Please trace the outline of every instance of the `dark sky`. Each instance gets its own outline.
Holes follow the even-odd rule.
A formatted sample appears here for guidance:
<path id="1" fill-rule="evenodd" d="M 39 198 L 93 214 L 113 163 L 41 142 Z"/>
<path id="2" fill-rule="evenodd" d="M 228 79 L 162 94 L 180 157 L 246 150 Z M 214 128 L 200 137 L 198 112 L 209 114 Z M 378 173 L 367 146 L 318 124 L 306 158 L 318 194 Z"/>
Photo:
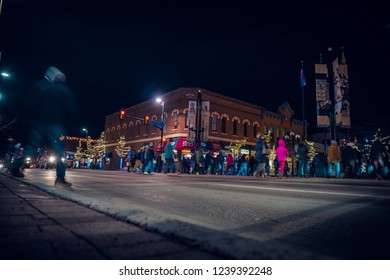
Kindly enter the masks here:
<path id="1" fill-rule="evenodd" d="M 305 90 L 305 114 L 312 127 L 316 127 L 314 64 L 319 62 L 320 53 L 326 55 L 328 47 L 332 47 L 335 55 L 339 54 L 343 45 L 349 67 L 350 95 L 352 123 L 371 117 L 389 115 L 388 102 L 383 102 L 390 94 L 388 85 L 390 58 L 390 15 L 384 1 L 380 4 L 372 5 L 349 4 L 345 1 L 312 1 L 308 3 L 293 1 L 287 5 L 277 1 L 273 4 L 264 4 L 260 1 L 201 1 L 154 1 L 24 0 L 4 0 L 0 18 L 0 50 L 2 54 L 0 70 L 10 72 L 13 78 L 0 80 L 4 97 L 1 104 L 8 117 L 19 116 L 17 131 L 6 132 L 1 134 L 28 133 L 23 124 L 25 100 L 35 82 L 41 79 L 48 66 L 56 66 L 67 75 L 69 86 L 76 95 L 78 111 L 72 135 L 83 136 L 82 128 L 86 126 L 93 137 L 97 137 L 104 128 L 104 117 L 119 110 L 155 96 L 156 92 L 167 92 L 180 87 L 200 87 L 262 106 L 276 112 L 279 105 L 286 101 L 290 102 L 299 119 L 302 115 L 302 102 L 299 75 L 302 59 L 307 83 Z"/>

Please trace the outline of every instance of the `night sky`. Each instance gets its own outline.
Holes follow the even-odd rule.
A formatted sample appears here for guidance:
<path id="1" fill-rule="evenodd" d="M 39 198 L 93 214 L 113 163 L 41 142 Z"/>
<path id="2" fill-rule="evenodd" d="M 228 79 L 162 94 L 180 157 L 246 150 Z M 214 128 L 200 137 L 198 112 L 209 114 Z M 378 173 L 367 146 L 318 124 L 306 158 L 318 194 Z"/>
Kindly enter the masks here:
<path id="1" fill-rule="evenodd" d="M 349 68 L 351 114 L 352 127 L 356 122 L 369 118 L 389 115 L 388 102 L 383 102 L 390 94 L 388 85 L 390 58 L 390 14 L 385 3 L 369 6 L 354 3 L 350 5 L 344 1 L 312 1 L 308 3 L 293 1 L 286 6 L 277 1 L 273 4 L 264 4 L 260 1 L 237 1 L 232 2 L 210 1 L 158 1 L 20 0 L 4 0 L 0 19 L 0 50 L 2 54 L 0 70 L 9 72 L 12 76 L 8 79 L 0 78 L 0 87 L 3 94 L 1 106 L 9 119 L 18 116 L 19 121 L 13 130 L 1 132 L 2 138 L 12 134 L 18 137 L 28 133 L 24 113 L 34 84 L 41 79 L 48 66 L 56 66 L 67 75 L 68 85 L 73 91 L 77 100 L 77 113 L 71 134 L 75 136 L 84 136 L 83 127 L 87 127 L 91 136 L 97 138 L 104 129 L 104 117 L 117 111 L 122 107 L 128 107 L 163 93 L 182 87 L 200 87 L 262 106 L 275 112 L 283 102 L 289 101 L 299 119 L 302 115 L 302 99 L 299 75 L 302 59 L 307 83 L 305 90 L 305 115 L 313 129 L 316 125 L 314 64 L 319 62 L 321 53 L 326 57 L 328 47 L 332 47 L 334 55 L 339 55 L 343 46 Z"/>

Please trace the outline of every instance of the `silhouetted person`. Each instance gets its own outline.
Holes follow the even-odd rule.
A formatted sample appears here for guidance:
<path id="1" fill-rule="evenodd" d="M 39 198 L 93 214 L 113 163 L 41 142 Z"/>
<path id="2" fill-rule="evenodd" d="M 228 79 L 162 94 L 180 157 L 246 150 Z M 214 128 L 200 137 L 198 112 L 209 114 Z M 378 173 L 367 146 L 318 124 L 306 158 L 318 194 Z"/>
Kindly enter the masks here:
<path id="1" fill-rule="evenodd" d="M 386 149 L 382 142 L 382 136 L 379 135 L 375 140 L 372 145 L 370 153 L 370 159 L 372 160 L 375 167 L 375 173 L 376 177 L 382 180 L 383 180 L 381 173 L 385 165 L 385 162 L 387 162 L 390 160 L 390 156 L 388 151 Z"/>
<path id="2" fill-rule="evenodd" d="M 30 137 L 30 143 L 34 149 L 49 147 L 55 150 L 57 157 L 55 186 L 71 187 L 71 184 L 65 180 L 65 172 L 66 164 L 60 159 L 65 158 L 64 138 L 71 127 L 71 121 L 74 117 L 75 113 L 75 105 L 73 93 L 65 84 L 66 80 L 66 76 L 61 71 L 55 67 L 49 67 L 45 74 L 43 79 L 36 83 L 36 88 L 30 101 L 29 105 L 31 110 L 30 115 L 30 119 L 32 126 Z"/>

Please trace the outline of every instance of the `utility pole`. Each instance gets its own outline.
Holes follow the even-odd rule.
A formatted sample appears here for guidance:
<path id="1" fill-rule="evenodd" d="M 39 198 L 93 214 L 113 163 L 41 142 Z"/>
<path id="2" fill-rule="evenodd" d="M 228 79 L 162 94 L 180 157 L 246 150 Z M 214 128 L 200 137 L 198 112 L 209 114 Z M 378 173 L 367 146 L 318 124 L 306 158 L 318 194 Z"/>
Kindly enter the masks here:
<path id="1" fill-rule="evenodd" d="M 202 95 L 201 90 L 198 90 L 197 99 L 197 103 L 196 122 L 196 150 L 200 150 L 199 149 L 201 145 L 200 144 L 201 127 L 201 120 L 202 102 Z"/>
<path id="2" fill-rule="evenodd" d="M 303 70 L 303 59 L 301 62 L 301 81 L 302 99 L 302 109 L 303 127 L 303 134 L 302 136 L 305 141 L 306 138 L 306 127 L 305 114 L 305 110 L 304 93 L 304 88 L 306 85 L 306 83 Z"/>
<path id="3" fill-rule="evenodd" d="M 333 56 L 332 47 L 328 47 L 328 57 L 327 61 L 328 73 L 329 95 L 329 99 L 331 100 L 331 104 L 329 112 L 330 122 L 330 130 L 331 140 L 336 140 L 337 137 L 336 132 L 335 115 L 334 108 L 335 110 L 335 105 L 334 94 L 335 96 L 334 87 L 334 83 L 333 62 Z"/>

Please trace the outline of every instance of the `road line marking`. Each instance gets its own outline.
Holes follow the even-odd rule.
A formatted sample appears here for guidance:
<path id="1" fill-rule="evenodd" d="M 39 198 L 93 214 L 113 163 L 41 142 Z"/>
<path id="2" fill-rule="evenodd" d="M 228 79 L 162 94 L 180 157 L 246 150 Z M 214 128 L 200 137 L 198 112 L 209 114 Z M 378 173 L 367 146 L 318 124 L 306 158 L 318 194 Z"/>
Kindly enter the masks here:
<path id="1" fill-rule="evenodd" d="M 356 194 L 337 192 L 332 192 L 318 191 L 302 190 L 298 190 L 282 188 L 275 188 L 258 186 L 254 187 L 255 186 L 244 186 L 229 184 L 219 184 L 217 183 L 213 185 L 217 185 L 224 186 L 239 188 L 258 189 L 259 189 L 275 191 L 284 191 L 288 192 L 305 193 L 319 194 L 336 195 L 350 196 L 361 197 L 367 197 L 385 199 L 390 199 L 390 196 L 381 196 L 360 194 Z"/>

